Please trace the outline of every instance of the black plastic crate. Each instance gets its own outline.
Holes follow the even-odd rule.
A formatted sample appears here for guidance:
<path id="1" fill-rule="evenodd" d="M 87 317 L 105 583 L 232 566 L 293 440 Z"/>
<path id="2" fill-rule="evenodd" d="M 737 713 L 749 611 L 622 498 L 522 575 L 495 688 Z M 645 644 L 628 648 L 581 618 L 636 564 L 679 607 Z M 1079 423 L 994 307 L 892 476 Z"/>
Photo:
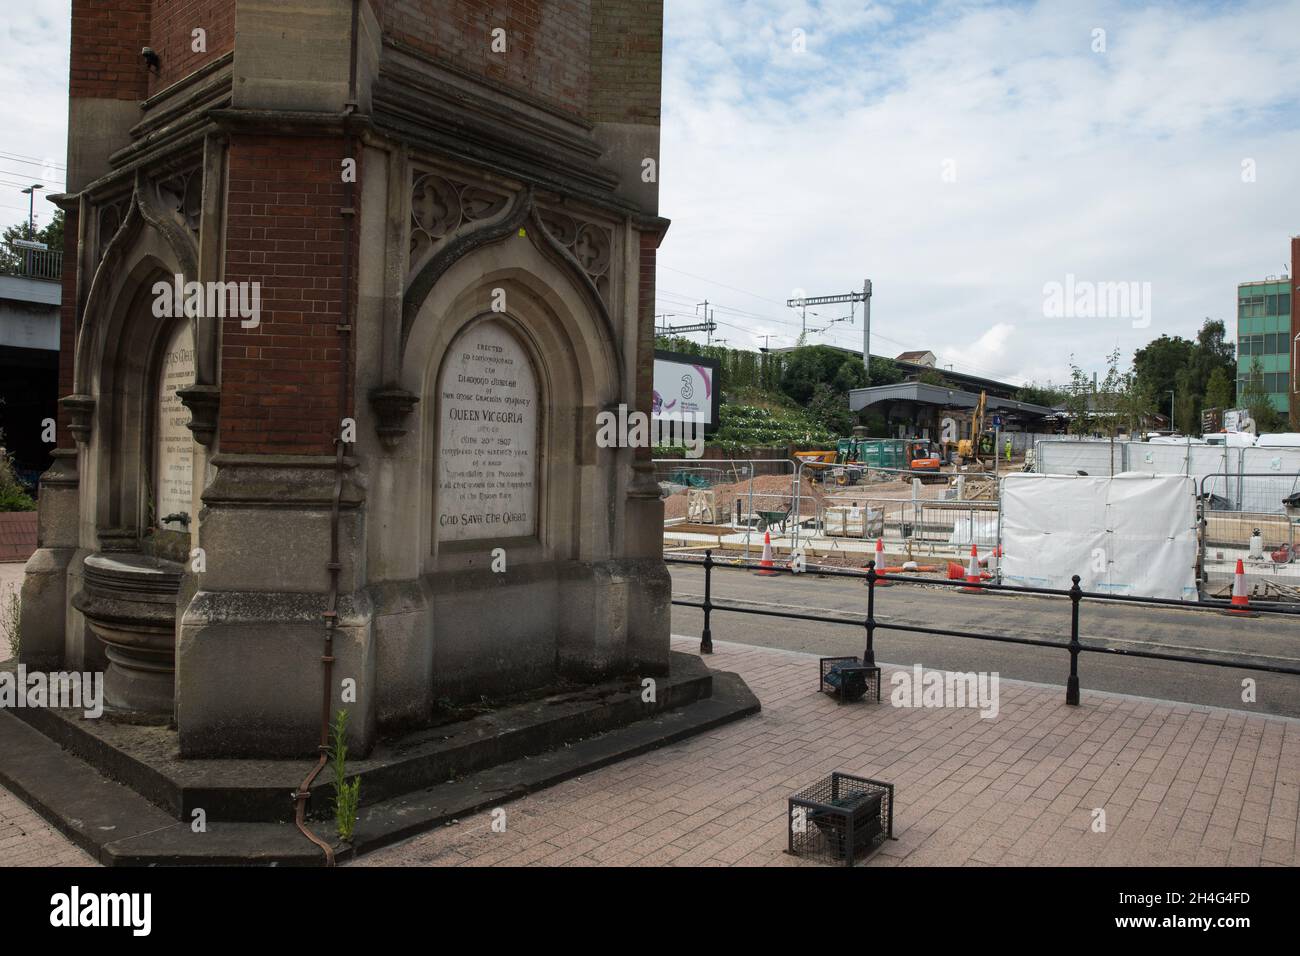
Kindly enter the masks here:
<path id="1" fill-rule="evenodd" d="M 869 853 L 885 840 L 893 837 L 894 785 L 889 783 L 835 772 L 791 796 L 788 802 L 788 851 L 792 854 L 811 858 L 830 864 L 852 866 L 857 859 Z"/>
<path id="2" fill-rule="evenodd" d="M 830 693 L 842 703 L 856 701 L 865 697 L 879 702 L 881 698 L 881 672 L 879 667 L 864 667 L 857 657 L 820 658 L 819 675 L 819 691 Z"/>

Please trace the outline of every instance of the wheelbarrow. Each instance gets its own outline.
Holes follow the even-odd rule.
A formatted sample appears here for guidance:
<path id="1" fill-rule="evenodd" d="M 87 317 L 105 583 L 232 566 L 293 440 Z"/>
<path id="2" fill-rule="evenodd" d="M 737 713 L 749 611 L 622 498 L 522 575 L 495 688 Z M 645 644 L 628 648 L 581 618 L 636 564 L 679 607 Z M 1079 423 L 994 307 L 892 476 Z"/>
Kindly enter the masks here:
<path id="1" fill-rule="evenodd" d="M 755 510 L 760 520 L 759 532 L 765 532 L 777 526 L 782 534 L 786 532 L 786 524 L 792 509 L 792 505 L 788 505 L 784 510 Z"/>

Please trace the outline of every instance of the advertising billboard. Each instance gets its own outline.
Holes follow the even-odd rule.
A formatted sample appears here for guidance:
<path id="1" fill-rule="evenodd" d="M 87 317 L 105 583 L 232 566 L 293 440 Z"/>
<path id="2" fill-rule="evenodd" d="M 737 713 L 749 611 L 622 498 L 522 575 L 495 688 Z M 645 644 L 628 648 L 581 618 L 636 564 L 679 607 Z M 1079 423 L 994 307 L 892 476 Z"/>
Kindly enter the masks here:
<path id="1" fill-rule="evenodd" d="M 714 359 L 655 349 L 652 418 L 666 422 L 692 420 L 703 425 L 706 433 L 715 431 L 719 422 L 720 391 L 718 387 L 720 363 Z"/>

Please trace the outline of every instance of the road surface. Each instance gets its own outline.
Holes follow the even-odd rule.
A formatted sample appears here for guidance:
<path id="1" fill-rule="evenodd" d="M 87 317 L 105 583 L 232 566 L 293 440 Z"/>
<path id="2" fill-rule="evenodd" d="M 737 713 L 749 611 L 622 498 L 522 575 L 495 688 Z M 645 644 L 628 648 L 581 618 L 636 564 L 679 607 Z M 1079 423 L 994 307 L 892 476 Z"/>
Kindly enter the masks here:
<path id="1" fill-rule="evenodd" d="M 865 644 L 866 587 L 860 580 L 804 574 L 761 578 L 748 569 L 714 567 L 712 601 L 857 619 L 854 624 L 817 623 L 714 610 L 711 621 L 712 639 L 819 653 L 824 656 L 861 655 Z M 1218 613 L 1083 600 L 1079 629 L 1084 644 L 1222 658 L 1242 658 L 1300 668 L 1300 618 L 1266 615 L 1252 619 L 1233 618 Z M 1084 652 L 1079 657 L 1080 688 L 1225 707 L 1300 718 L 1300 676 L 1266 674 L 1239 669 Z M 881 626 L 892 622 L 1055 641 L 1064 645 L 1069 639 L 1070 602 L 1063 598 L 1002 594 L 967 595 L 953 588 L 898 585 L 877 590 L 876 617 Z M 1001 677 L 1064 686 L 1069 672 L 1069 654 L 1063 650 L 880 629 L 875 634 L 877 663 L 961 671 L 997 671 Z M 675 599 L 702 600 L 704 571 L 697 566 L 669 564 Z M 673 633 L 698 637 L 703 623 L 699 609 L 673 606 Z M 1256 680 L 1255 703 L 1242 701 L 1244 677 Z"/>

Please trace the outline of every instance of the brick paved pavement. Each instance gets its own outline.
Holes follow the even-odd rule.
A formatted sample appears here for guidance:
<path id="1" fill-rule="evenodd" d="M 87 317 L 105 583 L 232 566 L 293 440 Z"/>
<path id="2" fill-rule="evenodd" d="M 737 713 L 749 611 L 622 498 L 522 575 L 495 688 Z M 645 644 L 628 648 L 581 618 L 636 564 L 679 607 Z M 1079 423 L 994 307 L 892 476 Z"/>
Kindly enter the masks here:
<path id="1" fill-rule="evenodd" d="M 601 770 L 506 806 L 506 833 L 494 833 L 485 814 L 364 857 L 357 865 L 489 865 L 501 863 L 556 865 L 796 865 L 804 862 L 784 855 L 786 797 L 810 780 L 837 769 L 896 783 L 896 842 L 887 842 L 870 860 L 871 865 L 1205 865 L 1299 864 L 1296 837 L 1300 797 L 1300 721 L 1084 691 L 1083 707 L 1068 708 L 1061 688 L 1002 681 L 1000 716 L 983 720 L 975 710 L 892 708 L 885 699 L 880 706 L 840 705 L 816 691 L 815 656 L 735 644 L 716 644 L 711 666 L 739 672 L 763 702 L 763 714 L 704 736 Z M 1092 833 L 1093 808 L 1106 810 L 1106 833 Z M 679 651 L 697 648 L 695 640 L 673 639 Z"/>
<path id="2" fill-rule="evenodd" d="M 21 866 L 92 866 L 96 863 L 83 851 L 52 828 L 25 804 L 7 790 L 0 786 L 0 867 Z"/>
<path id="3" fill-rule="evenodd" d="M 869 861 L 871 865 L 1298 865 L 1297 818 L 1300 813 L 1300 721 L 1084 691 L 1082 707 L 1068 708 L 1061 688 L 1002 681 L 999 717 L 983 720 L 975 710 L 893 708 L 886 699 L 881 705 L 844 705 L 816 692 L 816 658 L 800 653 L 719 642 L 710 665 L 740 672 L 764 704 L 762 715 L 595 772 L 505 806 L 507 830 L 495 834 L 485 813 L 366 856 L 355 865 L 800 865 L 803 861 L 784 855 L 786 797 L 808 781 L 835 768 L 896 783 L 896 842 L 887 842 Z M 1 789 L 0 862 L 64 862 L 80 853 Z M 1106 810 L 1106 833 L 1092 833 L 1093 808 Z M 692 650 L 696 641 L 674 638 L 678 650 Z"/>

